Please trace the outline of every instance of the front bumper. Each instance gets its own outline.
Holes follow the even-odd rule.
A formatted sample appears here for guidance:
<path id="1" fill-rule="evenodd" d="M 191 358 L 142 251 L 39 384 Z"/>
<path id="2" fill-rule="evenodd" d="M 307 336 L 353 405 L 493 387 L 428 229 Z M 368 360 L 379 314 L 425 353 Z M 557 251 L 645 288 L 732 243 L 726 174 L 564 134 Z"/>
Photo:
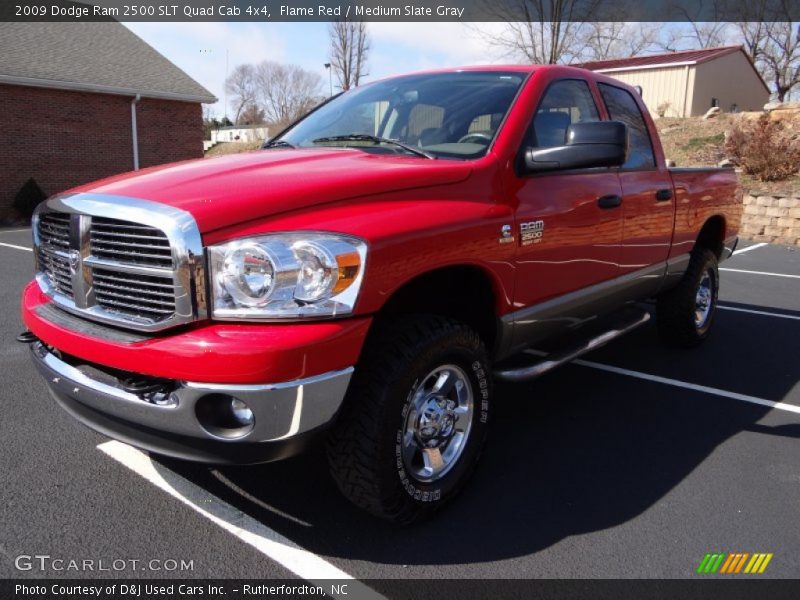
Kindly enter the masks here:
<path id="1" fill-rule="evenodd" d="M 55 306 L 33 281 L 23 292 L 21 311 L 24 324 L 38 339 L 64 353 L 92 363 L 149 376 L 180 381 L 206 382 L 214 384 L 260 384 L 292 381 L 347 368 L 357 363 L 371 323 L 371 318 L 365 317 L 288 323 L 241 323 L 203 322 L 157 334 L 139 334 L 108 327 L 70 314 Z"/>
<path id="2" fill-rule="evenodd" d="M 290 456 L 304 449 L 333 420 L 343 401 L 353 369 L 352 367 L 280 384 L 243 385 L 173 382 L 169 405 L 155 404 L 144 395 L 125 391 L 123 382 L 113 374 L 71 357 L 62 357 L 39 341 L 30 345 L 33 361 L 46 380 L 52 395 L 62 407 L 88 427 L 108 436 L 157 453 L 183 459 L 220 464 L 240 464 L 265 462 Z M 251 430 L 230 435 L 224 430 L 216 429 L 201 421 L 199 406 L 206 398 L 237 397 L 253 411 L 254 421 Z"/>

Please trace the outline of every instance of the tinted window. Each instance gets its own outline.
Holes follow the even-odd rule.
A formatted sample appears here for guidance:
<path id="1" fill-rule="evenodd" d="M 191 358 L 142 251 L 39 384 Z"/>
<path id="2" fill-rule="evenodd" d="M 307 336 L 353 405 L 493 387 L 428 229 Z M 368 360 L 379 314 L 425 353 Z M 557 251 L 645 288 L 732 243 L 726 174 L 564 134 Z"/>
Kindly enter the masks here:
<path id="1" fill-rule="evenodd" d="M 547 147 L 564 145 L 568 126 L 573 123 L 592 121 L 599 121 L 599 115 L 587 83 L 582 80 L 561 80 L 548 87 L 538 109 L 534 119 L 530 137 L 530 145 L 537 147 Z"/>
<path id="2" fill-rule="evenodd" d="M 611 119 L 625 123 L 628 127 L 629 133 L 629 153 L 628 158 L 623 167 L 629 169 L 655 167 L 655 161 L 651 142 L 643 116 L 636 102 L 630 93 L 620 88 L 603 84 L 598 85 Z"/>

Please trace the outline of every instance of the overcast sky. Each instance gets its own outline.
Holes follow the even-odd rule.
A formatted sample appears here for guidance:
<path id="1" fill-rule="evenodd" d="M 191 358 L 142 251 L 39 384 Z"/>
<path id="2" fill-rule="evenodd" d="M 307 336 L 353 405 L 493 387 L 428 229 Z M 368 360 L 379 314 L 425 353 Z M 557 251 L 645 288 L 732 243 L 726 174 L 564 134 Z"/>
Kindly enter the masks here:
<path id="1" fill-rule="evenodd" d="M 255 63 L 265 60 L 296 64 L 323 77 L 325 92 L 328 87 L 328 75 L 324 65 L 328 60 L 327 23 L 129 23 L 123 23 L 219 98 L 214 108 L 216 116 L 222 116 L 227 50 L 229 70 L 241 63 Z M 478 30 L 484 31 L 498 24 L 429 23 L 376 23 L 369 24 L 372 46 L 369 62 L 369 80 L 395 74 L 428 68 L 481 64 L 502 61 L 503 57 L 490 49 Z"/>

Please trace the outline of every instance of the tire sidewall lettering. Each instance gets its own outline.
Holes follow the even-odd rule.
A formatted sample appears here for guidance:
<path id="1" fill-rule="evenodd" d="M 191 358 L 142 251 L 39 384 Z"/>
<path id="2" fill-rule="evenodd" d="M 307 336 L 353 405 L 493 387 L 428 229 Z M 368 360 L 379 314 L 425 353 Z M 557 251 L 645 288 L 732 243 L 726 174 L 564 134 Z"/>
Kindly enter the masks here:
<path id="1" fill-rule="evenodd" d="M 405 469 L 402 456 L 404 425 L 411 407 L 411 401 L 420 382 L 418 377 L 411 386 L 411 390 L 406 397 L 400 412 L 400 420 L 401 426 L 396 431 L 394 443 L 395 457 L 394 466 L 401 486 L 409 497 L 419 503 L 429 503 L 441 501 L 451 481 L 450 477 L 461 465 L 457 464 L 451 472 L 446 475 L 439 481 L 428 484 L 415 481 Z M 485 427 L 489 417 L 489 411 L 490 383 L 488 378 L 486 366 L 479 360 L 474 360 L 469 364 L 473 377 L 470 381 L 477 410 L 473 416 L 473 427 L 480 426 Z M 465 454 L 459 459 L 464 461 L 471 448 L 467 448 Z M 476 436 L 467 441 L 471 445 L 480 436 Z M 462 361 L 454 361 L 465 366 Z"/>

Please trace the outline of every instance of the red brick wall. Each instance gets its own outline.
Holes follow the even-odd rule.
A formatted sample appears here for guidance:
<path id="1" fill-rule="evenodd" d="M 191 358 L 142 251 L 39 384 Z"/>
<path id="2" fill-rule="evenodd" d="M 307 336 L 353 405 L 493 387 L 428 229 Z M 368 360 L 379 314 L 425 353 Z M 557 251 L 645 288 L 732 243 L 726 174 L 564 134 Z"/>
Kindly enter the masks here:
<path id="1" fill-rule="evenodd" d="M 14 196 L 27 179 L 33 177 L 46 194 L 50 195 L 80 184 L 133 169 L 130 97 L 6 85 L 0 84 L 0 220 L 9 215 Z M 150 99 L 142 99 L 137 106 L 140 166 L 144 167 L 174 161 L 202 157 L 202 112 L 200 104 Z"/>
<path id="2" fill-rule="evenodd" d="M 174 161 L 203 157 L 203 142 L 202 109 L 200 103 L 191 103 L 146 99 L 142 99 L 137 105 L 137 127 L 139 143 L 139 159 L 141 168 Z"/>

